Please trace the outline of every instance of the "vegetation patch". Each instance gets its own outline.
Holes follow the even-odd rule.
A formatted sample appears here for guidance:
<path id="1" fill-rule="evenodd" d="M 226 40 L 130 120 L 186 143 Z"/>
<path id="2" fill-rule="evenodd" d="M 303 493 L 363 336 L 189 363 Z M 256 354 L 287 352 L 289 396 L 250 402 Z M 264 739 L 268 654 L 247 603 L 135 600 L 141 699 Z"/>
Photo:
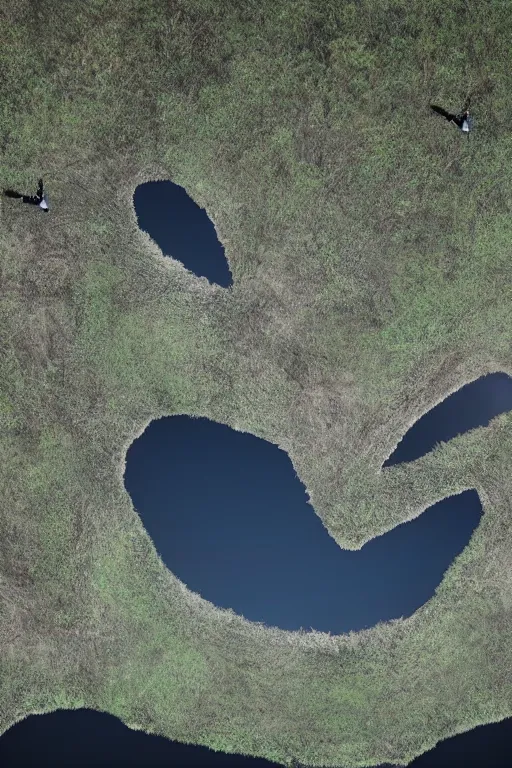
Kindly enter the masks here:
<path id="1" fill-rule="evenodd" d="M 512 11 L 502 0 L 407 2 L 401 0 L 254 2 L 199 0 L 97 0 L 84 4 L 0 0 L 0 147 L 2 186 L 31 194 L 41 175 L 50 196 L 50 213 L 2 196 L 0 216 L 0 732 L 31 712 L 82 706 L 113 712 L 129 725 L 191 743 L 311 766 L 405 764 L 443 738 L 511 715 L 510 458 L 512 454 L 512 416 L 506 414 L 407 465 L 380 468 L 413 421 L 458 386 L 494 370 L 512 374 L 512 262 L 510 258 L 512 175 L 510 42 Z M 276 630 L 221 610 L 188 591 L 162 564 L 122 485 L 126 448 L 154 417 L 179 413 L 205 416 L 271 440 L 288 451 L 320 518 L 341 547 L 357 548 L 451 494 L 475 487 L 485 508 L 482 522 L 430 601 L 411 617 L 343 636 Z M 225 247 L 234 282 L 231 290 L 217 289 L 171 262 L 137 225 L 132 198 L 137 184 L 153 179 L 173 179 L 207 210 Z M 430 101 L 457 111 L 469 94 L 476 127 L 468 137 L 430 111 Z"/>

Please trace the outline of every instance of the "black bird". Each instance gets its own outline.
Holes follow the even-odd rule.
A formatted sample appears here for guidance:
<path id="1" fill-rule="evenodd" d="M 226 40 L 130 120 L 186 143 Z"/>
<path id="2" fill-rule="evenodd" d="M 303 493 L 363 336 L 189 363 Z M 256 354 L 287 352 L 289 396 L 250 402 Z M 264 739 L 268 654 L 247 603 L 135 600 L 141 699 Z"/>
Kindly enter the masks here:
<path id="1" fill-rule="evenodd" d="M 468 97 L 465 104 L 464 109 L 461 113 L 455 114 L 450 113 L 441 107 L 433 104 L 430 105 L 431 109 L 442 116 L 450 122 L 454 123 L 460 130 L 466 133 L 469 133 L 473 126 L 473 121 L 469 114 L 469 105 L 470 101 Z"/>
<path id="2" fill-rule="evenodd" d="M 39 178 L 37 194 L 34 196 L 23 195 L 23 194 L 10 189 L 4 190 L 3 194 L 8 197 L 15 198 L 22 198 L 23 202 L 39 206 L 44 212 L 49 212 L 48 202 L 44 194 L 43 185 L 43 180 Z"/>

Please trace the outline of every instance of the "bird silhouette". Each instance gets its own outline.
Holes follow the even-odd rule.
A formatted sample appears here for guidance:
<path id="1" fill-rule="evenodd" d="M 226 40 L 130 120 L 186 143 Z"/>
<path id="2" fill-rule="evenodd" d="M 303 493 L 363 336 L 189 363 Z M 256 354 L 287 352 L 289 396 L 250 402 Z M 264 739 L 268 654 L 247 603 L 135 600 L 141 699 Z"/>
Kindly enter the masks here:
<path id="1" fill-rule="evenodd" d="M 442 116 L 447 120 L 453 123 L 461 130 L 468 133 L 472 126 L 472 121 L 469 115 L 469 108 L 470 100 L 469 96 L 466 100 L 462 113 L 454 114 L 449 112 L 440 106 L 431 104 L 430 107 L 433 111 Z"/>
<path id="2" fill-rule="evenodd" d="M 3 193 L 6 197 L 22 199 L 24 203 L 35 205 L 37 205 L 46 212 L 49 210 L 48 203 L 44 194 L 43 180 L 39 178 L 37 194 L 35 196 L 25 195 L 14 190 L 10 189 L 4 189 Z"/>

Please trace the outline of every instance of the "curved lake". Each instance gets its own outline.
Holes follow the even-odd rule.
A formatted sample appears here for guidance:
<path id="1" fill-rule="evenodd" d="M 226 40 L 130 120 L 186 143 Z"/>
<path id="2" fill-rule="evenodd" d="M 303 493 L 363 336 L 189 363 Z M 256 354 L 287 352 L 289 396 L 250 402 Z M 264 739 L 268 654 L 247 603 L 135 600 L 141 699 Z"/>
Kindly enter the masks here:
<path id="1" fill-rule="evenodd" d="M 430 451 L 441 441 L 446 442 L 458 435 L 478 427 L 487 426 L 491 420 L 500 414 L 512 410 L 512 378 L 503 372 L 497 372 L 482 377 L 462 387 L 421 417 L 408 431 L 383 466 L 386 467 L 394 464 L 413 461 Z"/>
<path id="2" fill-rule="evenodd" d="M 343 551 L 331 537 L 307 501 L 307 496 L 287 454 L 271 443 L 204 418 L 173 416 L 153 421 L 127 451 L 125 485 L 160 556 L 172 572 L 192 590 L 221 608 L 230 608 L 248 619 L 289 630 L 310 629 L 337 634 L 367 627 L 402 616 L 409 616 L 431 597 L 453 559 L 465 548 L 483 513 L 477 493 L 472 489 L 433 505 L 420 516 L 367 543 L 360 551 Z"/>
<path id="3" fill-rule="evenodd" d="M 137 186 L 134 195 L 134 207 L 140 228 L 147 232 L 165 254 L 181 262 L 186 268 L 197 276 L 204 276 L 211 282 L 227 288 L 232 285 L 232 277 L 223 247 L 217 237 L 214 225 L 206 213 L 188 194 L 184 188 L 168 180 L 147 182 Z"/>
<path id="4" fill-rule="evenodd" d="M 74 711 L 59 710 L 51 714 L 31 716 L 10 728 L 0 739 L 0 765 L 4 768 L 118 768 L 278 768 L 278 764 L 261 759 L 212 751 L 204 747 L 180 744 L 161 737 L 130 730 L 116 718 L 107 714 L 83 709 Z M 439 743 L 434 749 L 415 759 L 408 768 L 508 768 L 511 764 L 509 746 L 512 740 L 512 718 L 499 723 L 482 726 Z"/>

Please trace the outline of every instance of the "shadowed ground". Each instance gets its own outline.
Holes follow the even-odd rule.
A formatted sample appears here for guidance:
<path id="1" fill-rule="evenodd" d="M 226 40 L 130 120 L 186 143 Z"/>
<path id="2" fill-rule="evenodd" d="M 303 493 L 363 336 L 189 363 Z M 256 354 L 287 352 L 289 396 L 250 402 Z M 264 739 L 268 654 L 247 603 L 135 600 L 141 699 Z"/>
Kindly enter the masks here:
<path id="1" fill-rule="evenodd" d="M 294 759 L 313 766 L 406 763 L 442 738 L 511 715 L 511 416 L 504 415 L 407 465 L 381 466 L 416 417 L 461 385 L 491 371 L 511 371 L 511 78 L 508 58 L 512 12 L 503 2 L 449 3 L 234 3 L 101 0 L 86 5 L 0 1 L 1 188 L 28 190 L 42 176 L 53 204 L 49 217 L 2 197 L 0 248 L 0 732 L 28 713 L 83 706 L 107 710 L 129 724 L 178 740 L 291 764 Z M 204 416 L 265 438 L 287 450 L 322 522 L 339 545 L 355 549 L 449 495 L 475 487 L 485 511 L 475 537 L 442 581 L 434 599 L 412 617 L 346 636 L 284 632 L 249 623 L 194 596 L 162 565 L 121 483 L 126 449 L 153 417 L 180 413 Z M 207 284 L 168 260 L 138 227 L 131 199 L 139 183 L 170 178 L 185 188 L 214 221 L 234 276 L 231 291 Z M 461 104 L 469 91 L 478 129 L 471 141 L 441 123 L 428 104 Z"/>

